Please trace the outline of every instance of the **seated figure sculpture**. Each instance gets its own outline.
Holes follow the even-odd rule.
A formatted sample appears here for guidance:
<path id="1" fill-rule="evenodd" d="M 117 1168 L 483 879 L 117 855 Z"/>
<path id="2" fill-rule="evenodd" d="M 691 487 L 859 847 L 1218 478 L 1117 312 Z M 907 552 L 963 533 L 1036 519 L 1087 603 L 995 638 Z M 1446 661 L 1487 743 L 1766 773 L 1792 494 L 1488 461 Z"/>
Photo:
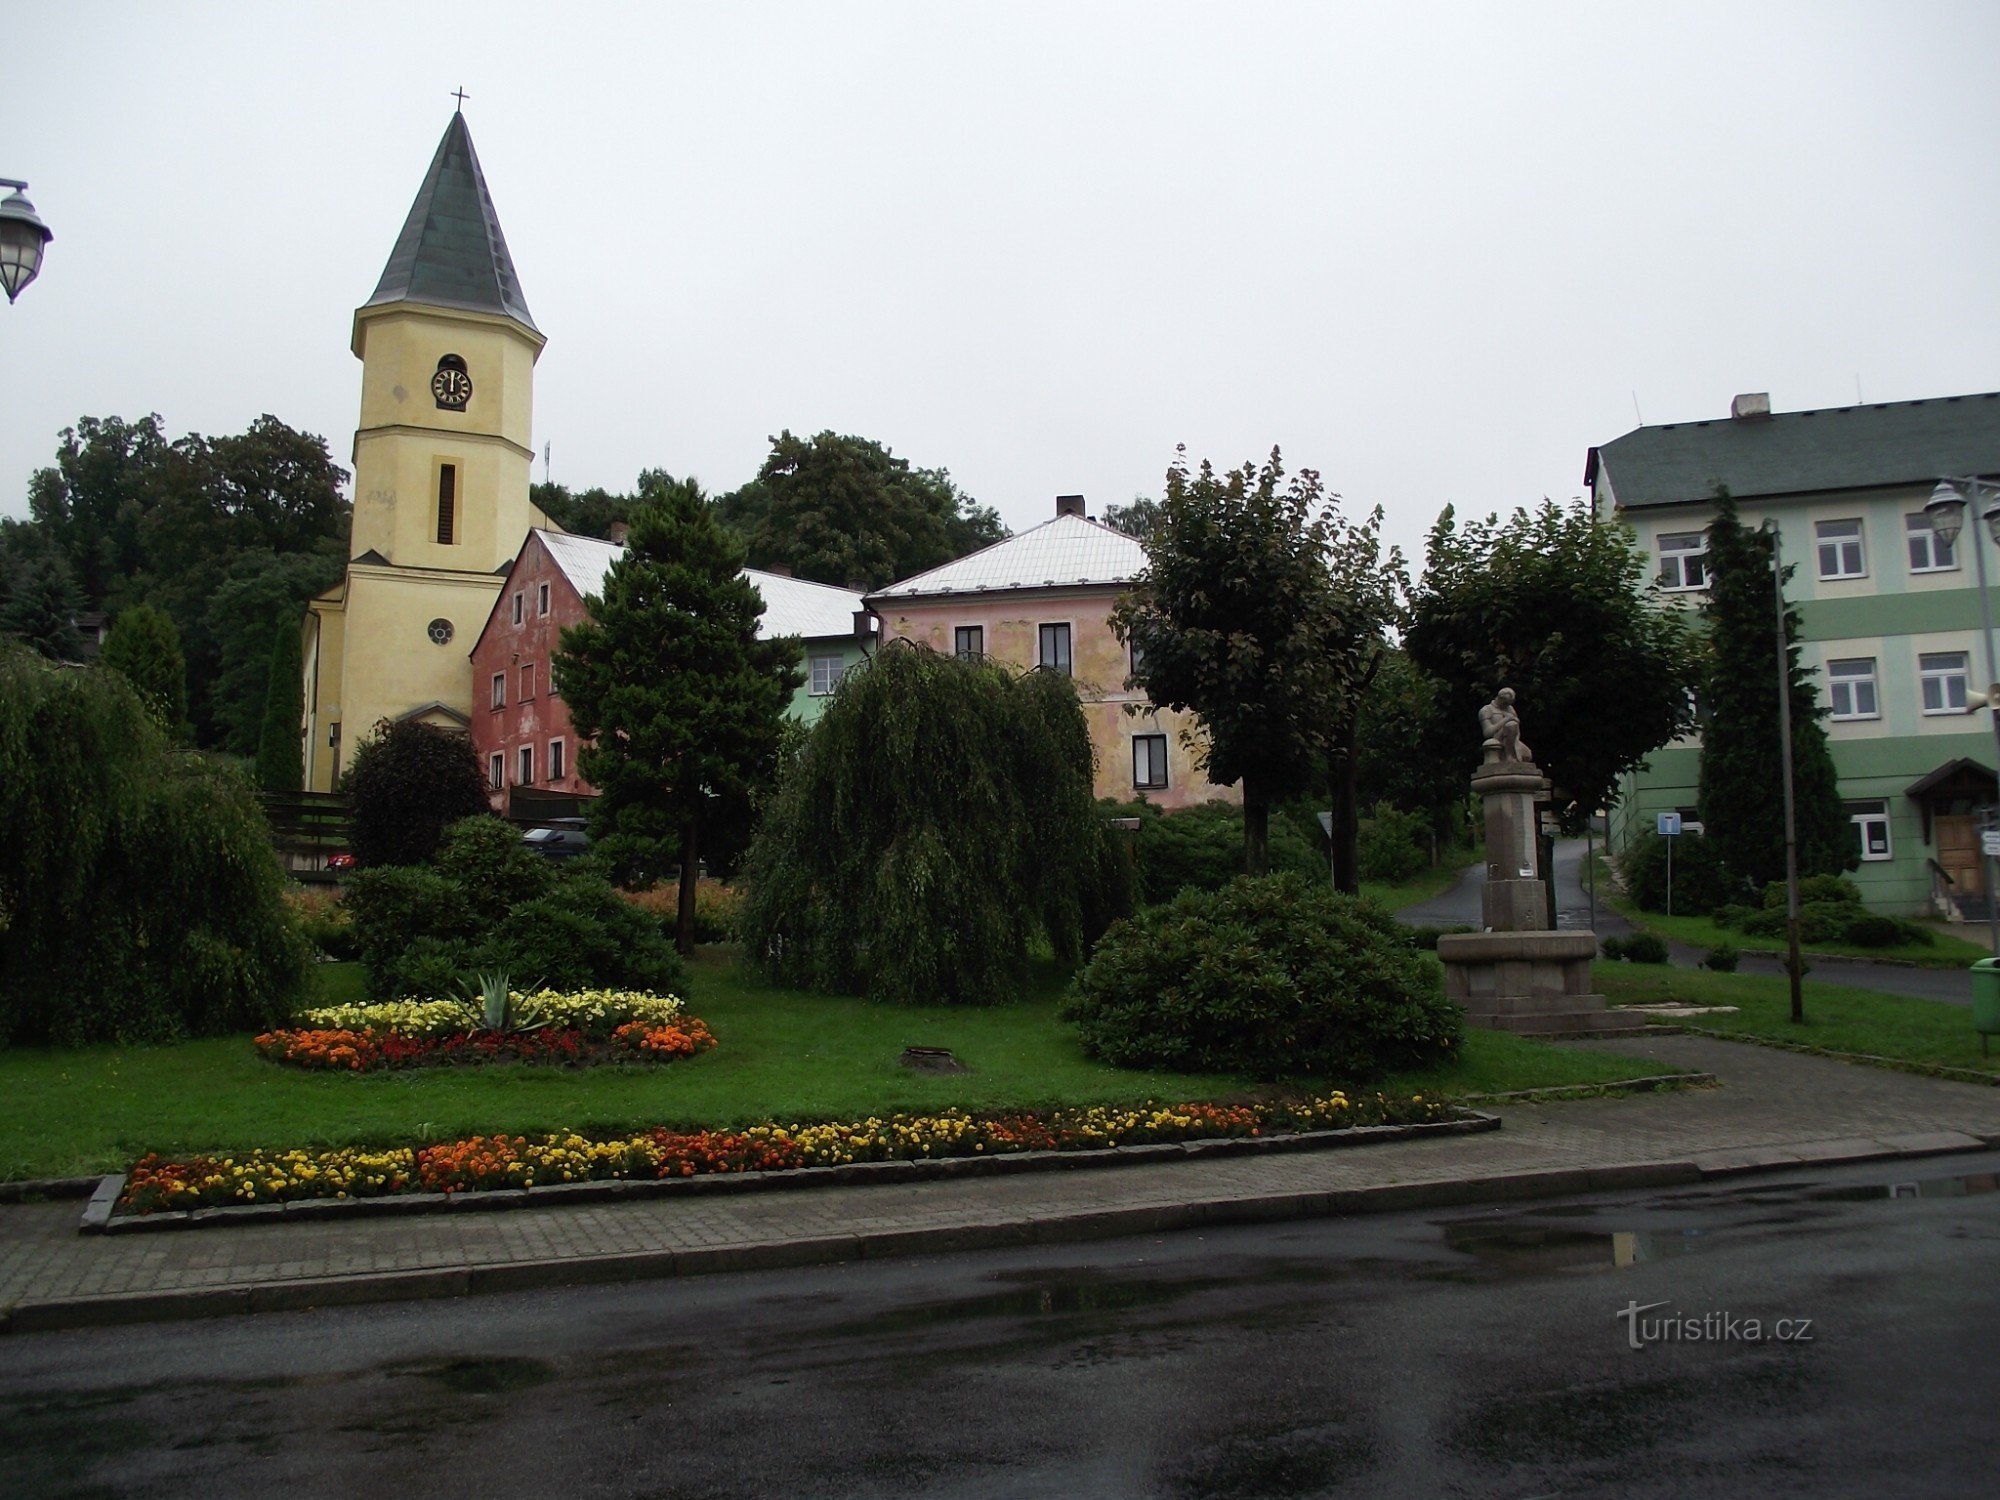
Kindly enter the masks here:
<path id="1" fill-rule="evenodd" d="M 1498 753 L 1487 758 L 1508 761 L 1532 762 L 1532 752 L 1520 739 L 1520 718 L 1514 706 L 1515 694 L 1510 687 L 1501 687 L 1492 700 L 1479 710 L 1479 721 L 1484 740 L 1483 749 Z"/>

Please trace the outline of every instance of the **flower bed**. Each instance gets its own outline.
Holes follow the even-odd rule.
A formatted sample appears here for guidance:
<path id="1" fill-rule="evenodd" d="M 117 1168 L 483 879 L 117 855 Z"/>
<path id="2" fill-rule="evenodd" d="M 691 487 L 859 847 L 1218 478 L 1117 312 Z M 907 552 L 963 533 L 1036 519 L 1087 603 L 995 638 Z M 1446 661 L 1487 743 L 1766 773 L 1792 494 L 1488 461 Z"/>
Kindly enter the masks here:
<path id="1" fill-rule="evenodd" d="M 229 1156 L 143 1157 L 130 1169 L 119 1211 L 133 1214 L 306 1199 L 373 1197 L 409 1191 L 456 1193 L 596 1180 L 652 1180 L 866 1162 L 1046 1151 L 1083 1151 L 1130 1145 L 1434 1122 L 1454 1117 L 1451 1106 L 1422 1099 L 1334 1094 L 1251 1105 L 1196 1103 L 982 1113 L 956 1111 L 807 1125 L 762 1124 L 737 1131 L 682 1131 L 660 1128 L 628 1136 L 600 1139 L 567 1132 L 540 1136 L 479 1136 L 423 1147 L 256 1151 Z"/>
<path id="2" fill-rule="evenodd" d="M 300 1013 L 299 1026 L 258 1035 L 252 1044 L 267 1059 L 296 1067 L 350 1071 L 505 1062 L 585 1064 L 612 1062 L 664 1062 L 692 1056 L 717 1044 L 703 1021 L 685 1014 L 679 998 L 640 992 L 592 991 L 569 993 L 546 990 L 514 998 L 516 1014 L 533 1024 L 526 1029 L 486 1030 L 476 1009 L 460 1001 L 432 1000 L 324 1007 Z"/>

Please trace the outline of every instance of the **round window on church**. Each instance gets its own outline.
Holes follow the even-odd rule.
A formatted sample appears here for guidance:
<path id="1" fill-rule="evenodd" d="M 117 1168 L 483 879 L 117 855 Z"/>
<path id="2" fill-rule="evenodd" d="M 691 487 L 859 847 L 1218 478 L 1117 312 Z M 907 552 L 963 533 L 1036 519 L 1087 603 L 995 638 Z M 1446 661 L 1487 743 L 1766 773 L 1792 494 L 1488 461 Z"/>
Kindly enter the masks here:
<path id="1" fill-rule="evenodd" d="M 442 618 L 435 618 L 428 624 L 427 631 L 430 640 L 435 644 L 441 646 L 449 644 L 454 637 L 454 627 L 449 620 Z"/>

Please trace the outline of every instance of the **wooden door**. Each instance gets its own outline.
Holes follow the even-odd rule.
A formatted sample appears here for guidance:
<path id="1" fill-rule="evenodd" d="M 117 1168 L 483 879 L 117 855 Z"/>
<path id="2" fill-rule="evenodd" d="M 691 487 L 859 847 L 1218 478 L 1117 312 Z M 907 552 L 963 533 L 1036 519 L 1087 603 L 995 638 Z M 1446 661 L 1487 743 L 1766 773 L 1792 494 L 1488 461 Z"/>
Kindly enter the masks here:
<path id="1" fill-rule="evenodd" d="M 1958 896 L 1979 896 L 1986 892 L 1986 861 L 1981 857 L 1978 819 L 1972 814 L 1940 814 L 1934 820 L 1939 863 L 1954 882 L 1953 893 Z"/>

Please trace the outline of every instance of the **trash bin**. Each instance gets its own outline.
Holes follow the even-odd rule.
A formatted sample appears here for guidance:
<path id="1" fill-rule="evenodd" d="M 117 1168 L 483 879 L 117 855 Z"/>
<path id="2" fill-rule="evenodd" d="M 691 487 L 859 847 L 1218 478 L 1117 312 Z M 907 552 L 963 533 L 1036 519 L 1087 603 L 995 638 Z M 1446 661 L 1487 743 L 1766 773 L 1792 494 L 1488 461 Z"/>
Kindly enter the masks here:
<path id="1" fill-rule="evenodd" d="M 1974 1028 L 1982 1037 L 1982 1052 L 1987 1048 L 1987 1038 L 2000 1034 L 2000 957 L 1978 960 L 1971 967 L 1972 991 L 1972 1019 Z"/>

